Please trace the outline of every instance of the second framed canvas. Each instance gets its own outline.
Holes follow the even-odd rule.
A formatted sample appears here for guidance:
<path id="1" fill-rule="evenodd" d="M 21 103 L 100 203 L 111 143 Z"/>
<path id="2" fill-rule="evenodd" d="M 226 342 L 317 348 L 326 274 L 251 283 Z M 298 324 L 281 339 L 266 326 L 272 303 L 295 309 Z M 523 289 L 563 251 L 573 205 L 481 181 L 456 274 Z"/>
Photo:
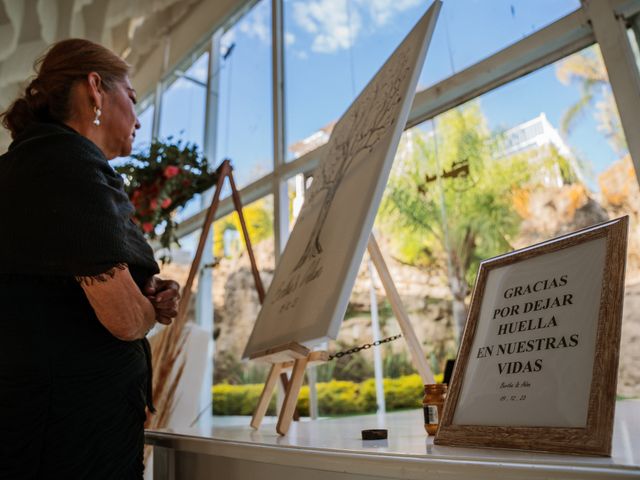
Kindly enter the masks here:
<path id="1" fill-rule="evenodd" d="M 624 287 L 628 217 L 624 217 L 485 261 L 480 266 L 469 314 L 443 416 L 435 443 L 446 445 L 503 448 L 563 453 L 609 455 L 611 446 Z"/>

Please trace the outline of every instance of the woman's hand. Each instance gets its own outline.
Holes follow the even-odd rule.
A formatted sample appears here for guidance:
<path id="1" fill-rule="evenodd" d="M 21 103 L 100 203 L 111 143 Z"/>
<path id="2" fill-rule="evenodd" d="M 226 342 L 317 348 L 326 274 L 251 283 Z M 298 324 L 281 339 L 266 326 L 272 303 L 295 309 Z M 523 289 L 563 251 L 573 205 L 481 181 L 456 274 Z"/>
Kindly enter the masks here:
<path id="1" fill-rule="evenodd" d="M 95 312 L 98 319 L 109 332 L 117 338 L 124 341 L 131 341 L 143 338 L 156 322 L 157 318 L 157 313 L 152 302 L 142 294 L 133 279 L 126 264 L 120 264 L 104 272 L 94 276 L 76 277 Z"/>
<path id="2" fill-rule="evenodd" d="M 172 319 L 178 315 L 178 302 L 180 298 L 180 288 L 178 283 L 172 280 L 164 280 L 154 275 L 147 283 L 143 290 L 144 295 L 148 298 L 155 310 L 156 314 L 156 320 L 160 323 L 167 325 L 171 323 Z"/>

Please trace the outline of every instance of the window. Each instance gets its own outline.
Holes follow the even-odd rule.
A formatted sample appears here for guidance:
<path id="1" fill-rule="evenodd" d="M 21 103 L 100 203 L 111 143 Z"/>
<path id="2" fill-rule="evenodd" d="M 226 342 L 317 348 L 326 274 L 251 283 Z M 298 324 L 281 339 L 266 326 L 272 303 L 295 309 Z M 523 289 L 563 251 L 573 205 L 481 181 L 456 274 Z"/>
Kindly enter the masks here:
<path id="1" fill-rule="evenodd" d="M 139 102 L 137 110 L 138 120 L 141 126 L 137 131 L 132 147 L 132 153 L 143 151 L 147 148 L 151 141 L 152 137 L 154 110 L 153 96 L 149 96 L 141 102 Z M 111 161 L 110 164 L 114 168 L 130 160 L 130 157 L 123 157 Z"/>
<path id="2" fill-rule="evenodd" d="M 265 380 L 266 374 L 265 368 L 249 363 L 241 363 L 241 356 L 256 318 L 260 309 L 260 305 L 237 213 L 236 212 L 216 220 L 213 225 L 214 245 L 213 295 L 216 335 L 218 340 L 214 363 L 214 374 L 217 382 L 222 380 L 232 383 L 257 383 Z M 270 195 L 243 207 L 243 211 L 258 268 L 266 290 L 273 274 L 274 266 L 273 209 L 273 196 Z"/>
<path id="3" fill-rule="evenodd" d="M 261 0 L 222 35 L 220 43 L 220 63 L 218 69 L 219 83 L 217 163 L 226 158 L 230 159 L 235 170 L 233 174 L 239 189 L 271 171 L 273 167 L 273 139 L 271 61 L 271 9 L 269 0 Z"/>
<path id="4" fill-rule="evenodd" d="M 133 146 L 134 151 L 147 147 L 152 140 L 153 120 L 154 114 L 153 95 L 143 101 L 141 104 L 138 115 L 138 120 L 141 126 L 137 131 L 135 140 Z"/>
<path id="5" fill-rule="evenodd" d="M 580 0 L 541 0 L 534 2 L 523 0 L 493 0 L 489 2 L 466 1 L 444 2 L 419 83 L 419 88 L 426 88 L 480 61 L 530 35 L 580 8 Z"/>
<path id="6" fill-rule="evenodd" d="M 403 289 L 402 293 L 427 352 L 436 356 L 438 366 L 456 350 L 441 350 L 461 333 L 466 317 L 466 307 L 479 262 L 483 259 L 532 244 L 625 214 L 631 217 L 631 232 L 636 231 L 640 213 L 637 207 L 638 187 L 605 70 L 596 45 L 494 90 L 406 132 L 401 143 L 376 223 L 381 244 L 386 246 L 388 256 L 401 262 L 393 271 L 394 280 L 402 284 L 403 277 L 412 279 L 410 286 L 422 285 L 416 296 Z M 640 242 L 630 234 L 627 267 L 627 302 L 632 301 L 640 271 Z M 632 341 L 622 340 L 619 393 L 627 394 L 638 386 L 632 371 Z M 636 309 L 626 309 L 622 329 L 634 328 L 640 319 Z"/>
<path id="7" fill-rule="evenodd" d="M 395 49 L 427 8 L 430 2 L 409 1 L 395 2 L 365 2 L 357 0 L 317 0 L 313 1 L 285 0 L 284 6 L 287 136 L 289 161 L 327 141 L 333 125 Z M 481 2 L 467 1 L 444 2 L 419 83 L 419 89 L 425 88 L 489 56 L 580 7 L 579 0 L 546 0 L 533 2 L 508 0 Z"/>
<path id="8" fill-rule="evenodd" d="M 191 143 L 197 145 L 202 152 L 204 141 L 204 134 L 206 99 L 206 93 L 209 53 L 205 52 L 197 56 L 195 60 L 188 68 L 177 68 L 165 83 L 160 112 L 160 121 L 159 136 L 161 140 L 166 141 L 170 139 L 174 142 L 179 140 L 183 143 Z M 196 195 L 177 214 L 177 221 L 190 217 L 201 209 L 200 195 Z"/>
<path id="9" fill-rule="evenodd" d="M 185 142 L 193 143 L 202 148 L 204 140 L 204 129 L 206 98 L 206 87 L 209 55 L 205 51 L 186 69 L 177 68 L 172 74 L 165 84 L 162 100 L 159 135 L 162 140 L 171 136 L 175 140 L 179 139 Z"/>
<path id="10" fill-rule="evenodd" d="M 631 232 L 638 231 L 638 186 L 597 45 L 496 89 L 404 133 L 376 226 L 376 234 L 413 323 L 436 374 L 442 371 L 444 360 L 453 356 L 477 266 L 482 258 L 540 241 L 604 219 L 625 214 L 631 215 Z M 334 124 L 401 41 L 429 5 L 415 0 L 367 2 L 363 0 L 284 0 L 285 117 L 287 161 L 293 161 L 327 142 Z M 240 190 L 273 171 L 273 148 L 271 0 L 260 0 L 249 5 L 233 24 L 221 31 L 211 84 L 216 107 L 216 164 L 230 157 Z M 517 42 L 580 8 L 580 0 L 493 0 L 489 2 L 464 0 L 444 2 L 417 88 L 425 89 Z M 237 362 L 259 308 L 238 223 L 230 215 L 214 222 L 215 258 L 213 296 L 217 342 L 215 369 L 216 380 L 244 383 L 263 381 L 266 372 L 252 364 L 244 365 Z M 208 57 L 200 50 L 164 83 L 159 133 L 163 137 L 170 135 L 203 144 L 205 90 Z M 371 307 L 367 262 L 363 262 L 339 339 L 328 347 L 333 351 L 370 341 Z M 246 214 L 256 218 L 254 248 L 266 284 L 274 271 L 273 194 L 246 206 Z M 279 182 L 288 182 L 289 224 L 293 227 L 310 164 L 284 167 L 266 188 L 264 182 L 246 191 L 253 200 Z M 385 346 L 385 376 L 397 376 L 413 371 L 402 340 Z M 640 235 L 631 233 L 627 271 L 628 289 L 634 293 L 640 276 Z M 397 333 L 396 323 L 379 283 L 375 282 L 382 337 Z M 406 225 L 392 207 L 394 189 L 414 197 L 399 197 L 415 207 L 411 213 L 418 225 Z M 343 368 L 345 375 L 371 375 L 369 352 Z M 318 369 L 319 381 L 336 377 L 336 363 Z M 625 307 L 624 328 L 638 321 L 637 308 Z M 637 390 L 637 380 L 620 379 L 620 394 Z M 197 198 L 179 216 L 183 220 L 202 208 Z M 628 372 L 629 347 L 623 340 L 621 372 Z M 230 315 L 241 317 L 242 334 L 231 328 Z M 183 250 L 195 250 L 197 235 L 183 240 Z M 460 242 L 469 226 L 473 231 L 473 241 Z M 141 119 L 153 117 L 153 106 L 141 111 Z M 140 130 L 136 144 L 151 135 Z"/>

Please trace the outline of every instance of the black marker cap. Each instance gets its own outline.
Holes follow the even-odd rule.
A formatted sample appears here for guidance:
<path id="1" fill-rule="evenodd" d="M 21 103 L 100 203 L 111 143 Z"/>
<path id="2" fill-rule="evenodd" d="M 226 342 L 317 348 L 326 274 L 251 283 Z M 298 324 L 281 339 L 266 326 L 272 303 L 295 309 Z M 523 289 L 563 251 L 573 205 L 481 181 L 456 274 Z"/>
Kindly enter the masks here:
<path id="1" fill-rule="evenodd" d="M 387 439 L 388 433 L 386 429 L 370 429 L 361 431 L 362 435 L 362 440 L 382 440 Z"/>

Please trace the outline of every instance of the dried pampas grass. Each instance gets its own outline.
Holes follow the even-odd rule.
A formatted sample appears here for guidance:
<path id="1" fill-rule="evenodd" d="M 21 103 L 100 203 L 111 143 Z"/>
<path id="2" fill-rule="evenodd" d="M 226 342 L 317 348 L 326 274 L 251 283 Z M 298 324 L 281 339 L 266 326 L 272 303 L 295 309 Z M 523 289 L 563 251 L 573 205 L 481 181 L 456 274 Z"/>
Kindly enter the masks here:
<path id="1" fill-rule="evenodd" d="M 145 429 L 159 429 L 167 427 L 169 419 L 174 411 L 176 400 L 176 392 L 186 364 L 186 353 L 184 349 L 190 331 L 186 328 L 187 320 L 187 312 L 190 296 L 183 294 L 178 315 L 171 326 L 165 327 L 158 333 L 150 338 L 152 356 L 153 384 L 153 404 L 156 410 L 155 414 L 147 413 L 147 419 L 145 423 Z M 146 465 L 152 447 L 146 445 L 144 459 Z"/>

